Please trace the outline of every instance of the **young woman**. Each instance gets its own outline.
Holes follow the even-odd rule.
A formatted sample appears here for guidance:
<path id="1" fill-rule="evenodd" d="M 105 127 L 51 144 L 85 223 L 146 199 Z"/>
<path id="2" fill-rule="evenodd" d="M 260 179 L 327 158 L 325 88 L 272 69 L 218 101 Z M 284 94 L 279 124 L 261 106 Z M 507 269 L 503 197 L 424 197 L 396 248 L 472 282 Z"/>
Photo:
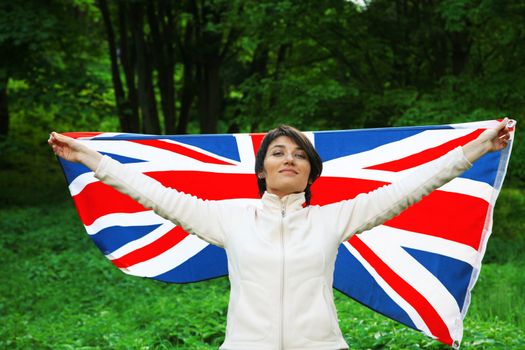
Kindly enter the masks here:
<path id="1" fill-rule="evenodd" d="M 307 138 L 294 128 L 282 126 L 269 132 L 264 139 L 256 157 L 255 171 L 261 195 L 262 207 L 243 206 L 217 201 L 206 201 L 164 186 L 149 177 L 136 172 L 68 137 L 53 132 L 48 141 L 56 154 L 69 161 L 81 162 L 95 172 L 95 176 L 105 183 L 130 196 L 160 215 L 210 243 L 224 248 L 227 254 L 229 276 L 231 287 L 227 321 L 226 339 L 220 349 L 348 349 L 338 325 L 332 290 L 334 265 L 339 245 L 353 235 L 380 225 L 469 168 L 471 164 L 487 152 L 500 150 L 507 146 L 510 135 L 505 120 L 496 127 L 485 131 L 475 140 L 462 147 L 458 147 L 442 157 L 418 168 L 402 180 L 355 198 L 323 206 L 310 206 L 310 185 L 321 175 L 322 163 L 319 156 Z"/>

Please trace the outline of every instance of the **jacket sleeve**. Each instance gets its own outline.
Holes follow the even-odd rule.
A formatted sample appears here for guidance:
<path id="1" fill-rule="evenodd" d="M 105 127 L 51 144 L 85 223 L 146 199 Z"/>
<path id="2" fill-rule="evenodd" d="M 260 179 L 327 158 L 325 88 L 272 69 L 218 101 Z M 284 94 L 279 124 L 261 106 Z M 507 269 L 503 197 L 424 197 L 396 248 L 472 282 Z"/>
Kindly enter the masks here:
<path id="1" fill-rule="evenodd" d="M 471 167 L 472 165 L 465 157 L 461 147 L 457 147 L 442 157 L 415 168 L 411 173 L 399 180 L 370 192 L 360 194 L 353 199 L 334 203 L 326 206 L 330 216 L 334 220 L 335 230 L 340 242 L 346 241 L 354 234 L 363 232 L 377 226 L 401 213 L 405 209 L 419 201 L 435 189 L 445 184 Z"/>
<path id="2" fill-rule="evenodd" d="M 224 246 L 225 236 L 223 225 L 226 208 L 217 201 L 203 200 L 168 187 L 166 187 L 154 179 L 123 165 L 107 156 L 103 156 L 95 172 L 95 176 L 103 182 L 134 199 L 144 206 L 153 209 L 155 213 L 181 227 L 189 233 L 195 234 L 209 243 L 222 247 Z"/>

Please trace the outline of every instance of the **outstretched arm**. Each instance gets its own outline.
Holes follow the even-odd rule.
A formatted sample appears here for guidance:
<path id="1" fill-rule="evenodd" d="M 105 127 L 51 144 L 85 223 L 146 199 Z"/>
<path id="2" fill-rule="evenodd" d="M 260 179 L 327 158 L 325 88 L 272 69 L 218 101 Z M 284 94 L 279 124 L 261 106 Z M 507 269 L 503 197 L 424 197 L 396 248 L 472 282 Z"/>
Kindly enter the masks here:
<path id="1" fill-rule="evenodd" d="M 465 171 L 477 160 L 486 153 L 501 150 L 507 146 L 510 138 L 509 130 L 507 126 L 508 121 L 506 118 L 494 128 L 486 130 L 475 139 L 462 147 L 457 148 L 445 155 L 433 161 L 418 167 L 408 175 L 397 181 L 368 193 L 362 193 L 353 199 L 331 204 L 322 208 L 329 211 L 334 215 L 335 231 L 338 235 L 339 241 L 344 242 L 354 234 L 368 230 L 396 216 L 410 206 L 416 203 L 435 189 L 440 187 Z"/>
<path id="2" fill-rule="evenodd" d="M 189 233 L 193 233 L 208 242 L 222 247 L 225 243 L 225 234 L 224 223 L 232 221 L 225 219 L 231 215 L 231 210 L 216 201 L 207 201 L 166 187 L 152 178 L 123 165 L 116 161 L 84 145 L 73 138 L 53 132 L 48 141 L 55 154 L 66 160 L 83 164 L 92 170 L 101 181 L 136 200 L 144 206 L 152 209 L 160 216 L 181 226 Z"/>
<path id="3" fill-rule="evenodd" d="M 52 147 L 54 153 L 58 156 L 68 161 L 82 163 L 93 171 L 95 171 L 99 163 L 102 158 L 102 154 L 86 146 L 74 139 L 67 136 L 52 132 L 48 140 L 49 145 Z"/>

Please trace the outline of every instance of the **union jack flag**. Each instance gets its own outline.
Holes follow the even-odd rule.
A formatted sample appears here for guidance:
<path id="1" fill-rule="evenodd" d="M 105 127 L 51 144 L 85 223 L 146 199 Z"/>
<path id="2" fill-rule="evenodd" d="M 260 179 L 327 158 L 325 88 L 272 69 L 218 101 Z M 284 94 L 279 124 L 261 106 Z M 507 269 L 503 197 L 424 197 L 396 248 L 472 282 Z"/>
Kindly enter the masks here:
<path id="1" fill-rule="evenodd" d="M 339 247 L 333 287 L 376 311 L 454 347 L 459 347 L 463 331 L 463 321 L 469 305 L 471 290 L 476 282 L 492 226 L 493 209 L 506 172 L 514 132 L 512 128 L 510 145 L 502 151 L 485 155 L 468 171 L 437 190 L 398 216 L 371 230 L 354 236 Z M 108 259 L 125 273 L 175 283 L 193 282 L 228 275 L 225 250 L 208 244 L 155 214 L 138 203 L 97 180 L 87 167 L 60 159 L 77 210 L 89 236 Z M 165 185 L 204 199 L 238 201 L 259 206 L 259 196 L 254 173 L 255 156 L 264 134 L 193 135 L 167 136 L 115 133 L 88 133 L 74 132 L 67 135 L 159 181 Z M 304 133 L 313 142 L 323 161 L 323 174 L 312 186 L 312 205 L 322 205 L 349 198 L 395 181 L 404 176 L 414 168 L 474 139 L 484 130 L 496 126 L 497 120 L 451 125 L 311 132 Z"/>

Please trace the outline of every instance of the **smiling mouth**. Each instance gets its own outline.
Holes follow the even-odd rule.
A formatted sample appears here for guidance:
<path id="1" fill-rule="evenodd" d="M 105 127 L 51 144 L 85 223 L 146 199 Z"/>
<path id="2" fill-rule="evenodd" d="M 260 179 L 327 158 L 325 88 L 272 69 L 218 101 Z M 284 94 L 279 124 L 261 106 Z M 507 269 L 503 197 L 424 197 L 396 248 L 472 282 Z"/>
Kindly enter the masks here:
<path id="1" fill-rule="evenodd" d="M 292 169 L 284 169 L 278 172 L 281 173 L 296 174 L 297 174 L 297 171 L 296 171 Z"/>

